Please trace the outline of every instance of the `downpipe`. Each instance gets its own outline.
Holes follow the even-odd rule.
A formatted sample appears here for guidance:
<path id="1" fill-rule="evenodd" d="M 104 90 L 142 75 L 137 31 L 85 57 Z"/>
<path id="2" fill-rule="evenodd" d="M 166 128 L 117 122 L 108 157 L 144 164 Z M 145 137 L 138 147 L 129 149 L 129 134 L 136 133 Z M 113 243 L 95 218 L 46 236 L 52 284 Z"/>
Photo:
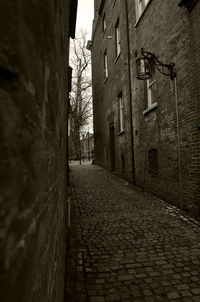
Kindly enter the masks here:
<path id="1" fill-rule="evenodd" d="M 182 177 L 181 160 L 180 142 L 180 135 L 179 118 L 178 100 L 178 99 L 177 78 L 175 76 L 174 80 L 175 96 L 176 115 L 176 119 L 177 135 L 177 143 L 178 161 L 179 179 L 179 198 L 180 206 L 181 212 L 183 208 L 182 193 Z"/>
<path id="2" fill-rule="evenodd" d="M 71 223 L 71 199 L 70 196 L 67 200 L 67 223 L 68 229 L 70 229 Z"/>

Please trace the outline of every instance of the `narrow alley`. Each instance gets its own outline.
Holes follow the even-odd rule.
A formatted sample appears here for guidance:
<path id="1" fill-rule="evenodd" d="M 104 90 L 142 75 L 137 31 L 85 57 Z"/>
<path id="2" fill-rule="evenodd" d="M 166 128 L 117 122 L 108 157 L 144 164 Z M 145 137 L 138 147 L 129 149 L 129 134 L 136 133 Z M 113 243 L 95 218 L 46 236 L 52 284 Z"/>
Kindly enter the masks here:
<path id="1" fill-rule="evenodd" d="M 105 170 L 97 166 L 89 164 L 70 164 L 74 196 L 72 203 L 72 232 L 76 239 L 73 245 L 71 253 L 76 249 L 74 264 L 76 268 L 76 276 L 71 277 L 71 293 L 70 302 L 89 301 L 93 302 L 116 301 L 144 301 L 148 302 L 163 301 L 191 301 L 200 302 L 200 226 L 195 220 L 186 218 L 178 209 L 135 187 Z"/>

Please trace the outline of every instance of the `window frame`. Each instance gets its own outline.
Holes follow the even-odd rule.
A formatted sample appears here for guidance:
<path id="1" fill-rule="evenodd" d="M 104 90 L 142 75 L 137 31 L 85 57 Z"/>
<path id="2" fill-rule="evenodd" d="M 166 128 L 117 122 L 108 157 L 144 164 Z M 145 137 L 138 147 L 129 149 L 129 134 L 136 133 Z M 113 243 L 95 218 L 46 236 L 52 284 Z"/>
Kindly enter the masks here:
<path id="1" fill-rule="evenodd" d="M 135 0 L 136 16 L 136 25 L 137 23 L 143 14 L 151 0 Z"/>
<path id="2" fill-rule="evenodd" d="M 120 133 L 124 132 L 124 125 L 125 127 L 124 122 L 124 102 L 122 92 L 118 95 L 117 102 L 118 118 L 118 133 Z"/>
<path id="3" fill-rule="evenodd" d="M 157 84 L 155 77 L 151 82 L 151 79 L 147 79 L 146 81 L 147 89 L 147 108 L 151 107 L 156 101 L 155 100 L 155 96 L 153 90 L 155 84 L 156 86 L 156 82 Z"/>
<path id="4" fill-rule="evenodd" d="M 121 42 L 120 27 L 120 21 L 118 17 L 116 24 L 115 25 L 115 55 L 117 59 L 120 56 L 121 52 Z"/>
<path id="5" fill-rule="evenodd" d="M 143 110 L 143 114 L 145 114 L 154 108 L 155 108 L 158 106 L 157 99 L 157 88 L 156 71 L 155 66 L 153 63 L 149 66 L 152 77 L 151 78 L 144 81 L 144 85 L 145 95 L 144 97 L 145 101 L 145 107 L 146 107 L 144 111 Z"/>
<path id="6" fill-rule="evenodd" d="M 105 16 L 105 12 L 104 12 L 102 20 L 102 29 L 103 35 L 105 33 L 107 28 Z"/>
<path id="7" fill-rule="evenodd" d="M 106 81 L 108 77 L 108 61 L 107 48 L 104 52 L 104 58 L 103 56 L 104 64 L 104 81 Z"/>

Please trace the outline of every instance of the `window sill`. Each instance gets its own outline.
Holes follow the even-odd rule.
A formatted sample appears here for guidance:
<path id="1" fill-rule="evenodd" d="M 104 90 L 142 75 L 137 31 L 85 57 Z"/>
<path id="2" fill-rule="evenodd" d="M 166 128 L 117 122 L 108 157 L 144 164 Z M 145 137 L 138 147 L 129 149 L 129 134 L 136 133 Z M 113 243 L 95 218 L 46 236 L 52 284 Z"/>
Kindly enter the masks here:
<path id="1" fill-rule="evenodd" d="M 120 130 L 117 134 L 118 136 L 124 133 L 125 131 L 123 129 L 121 132 Z"/>
<path id="2" fill-rule="evenodd" d="M 121 54 L 120 52 L 116 58 L 115 57 L 114 64 L 118 61 L 118 60 Z"/>
<path id="3" fill-rule="evenodd" d="M 143 111 L 143 115 L 145 115 L 149 112 L 158 107 L 158 103 L 156 102 L 154 103 L 149 107 L 145 110 Z"/>
<path id="4" fill-rule="evenodd" d="M 107 82 L 108 76 L 105 78 L 104 79 L 104 84 Z"/>
<path id="5" fill-rule="evenodd" d="M 149 1 L 144 9 L 141 14 L 137 19 L 136 23 L 135 23 L 134 27 L 137 27 L 138 24 L 142 18 L 144 14 L 147 9 L 147 8 L 149 5 L 151 1 L 152 0 L 149 0 Z"/>

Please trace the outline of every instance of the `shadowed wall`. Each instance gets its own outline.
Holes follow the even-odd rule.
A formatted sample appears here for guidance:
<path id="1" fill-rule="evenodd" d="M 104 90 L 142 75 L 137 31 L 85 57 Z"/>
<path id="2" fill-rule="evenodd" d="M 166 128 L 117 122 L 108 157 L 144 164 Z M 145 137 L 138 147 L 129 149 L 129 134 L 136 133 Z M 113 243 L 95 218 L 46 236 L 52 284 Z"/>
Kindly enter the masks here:
<path id="1" fill-rule="evenodd" d="M 68 82 L 67 73 L 69 46 L 69 1 L 59 0 L 30 1 L 22 0 L 18 1 L 1 0 L 0 5 L 0 127 L 1 145 L 0 149 L 1 163 L 1 196 L 0 200 L 1 212 L 0 238 L 1 250 L 1 284 L 0 301 L 63 301 L 64 286 L 65 254 L 65 218 L 66 186 L 66 106 Z"/>

